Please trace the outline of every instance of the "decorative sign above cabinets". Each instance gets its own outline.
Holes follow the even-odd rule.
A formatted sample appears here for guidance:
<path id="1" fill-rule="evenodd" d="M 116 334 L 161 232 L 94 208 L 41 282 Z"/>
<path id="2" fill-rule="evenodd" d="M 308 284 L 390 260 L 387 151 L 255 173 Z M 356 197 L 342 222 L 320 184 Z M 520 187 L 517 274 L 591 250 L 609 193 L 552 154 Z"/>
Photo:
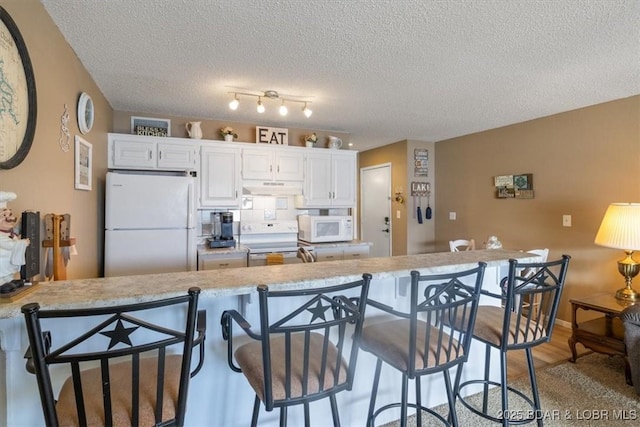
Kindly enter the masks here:
<path id="1" fill-rule="evenodd" d="M 261 144 L 288 145 L 288 129 L 284 128 L 276 128 L 256 126 L 256 143 Z"/>
<path id="2" fill-rule="evenodd" d="M 496 188 L 496 198 L 509 198 L 530 199 L 534 198 L 533 183 L 533 178 L 532 174 L 522 174 L 518 175 L 510 175 L 494 176 L 494 184 Z"/>

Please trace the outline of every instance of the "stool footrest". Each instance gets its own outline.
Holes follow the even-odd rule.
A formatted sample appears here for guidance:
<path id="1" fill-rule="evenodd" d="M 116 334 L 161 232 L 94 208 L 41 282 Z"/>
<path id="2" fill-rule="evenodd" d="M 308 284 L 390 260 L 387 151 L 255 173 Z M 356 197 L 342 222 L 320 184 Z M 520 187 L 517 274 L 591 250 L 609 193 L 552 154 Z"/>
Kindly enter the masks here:
<path id="1" fill-rule="evenodd" d="M 437 412 L 429 408 L 419 405 L 415 403 L 407 403 L 407 407 L 426 412 L 437 419 L 442 422 L 446 425 L 450 425 L 447 419 Z M 376 410 L 372 416 L 367 425 L 372 426 L 377 416 L 382 412 L 389 409 L 397 407 L 401 407 L 401 402 L 394 403 L 388 404 Z"/>
<path id="2" fill-rule="evenodd" d="M 457 398 L 459 402 L 469 410 L 475 414 L 496 423 L 502 423 L 503 418 L 490 415 L 484 411 L 479 409 L 467 401 L 472 397 L 475 396 L 479 393 L 485 393 L 482 391 L 466 396 L 462 396 L 460 392 L 467 386 L 478 384 L 493 386 L 500 388 L 502 384 L 498 382 L 489 380 L 471 380 L 463 383 L 458 387 Z M 507 389 L 508 391 L 517 395 L 529 405 L 531 406 L 531 417 L 513 420 L 509 418 L 509 425 L 520 425 L 527 424 L 534 421 L 537 421 L 539 412 L 535 406 L 534 401 L 519 390 L 507 385 Z M 523 415 L 528 413 L 525 411 L 513 411 L 513 414 Z M 481 404 L 487 399 L 487 395 L 483 395 Z M 506 411 L 499 409 L 499 411 L 502 411 L 504 417 Z"/>

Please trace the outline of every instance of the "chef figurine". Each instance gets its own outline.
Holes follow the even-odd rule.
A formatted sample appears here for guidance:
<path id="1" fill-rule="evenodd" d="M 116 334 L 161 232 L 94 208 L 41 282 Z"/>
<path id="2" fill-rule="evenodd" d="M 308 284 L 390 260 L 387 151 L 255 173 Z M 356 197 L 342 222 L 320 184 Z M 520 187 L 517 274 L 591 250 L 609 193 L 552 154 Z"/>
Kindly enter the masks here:
<path id="1" fill-rule="evenodd" d="M 22 239 L 14 232 L 17 225 L 17 219 L 11 210 L 7 208 L 7 202 L 17 199 L 16 193 L 10 192 L 0 191 L 0 285 L 11 281 L 22 265 L 26 264 L 25 257 L 26 248 L 30 243 L 30 239 Z"/>

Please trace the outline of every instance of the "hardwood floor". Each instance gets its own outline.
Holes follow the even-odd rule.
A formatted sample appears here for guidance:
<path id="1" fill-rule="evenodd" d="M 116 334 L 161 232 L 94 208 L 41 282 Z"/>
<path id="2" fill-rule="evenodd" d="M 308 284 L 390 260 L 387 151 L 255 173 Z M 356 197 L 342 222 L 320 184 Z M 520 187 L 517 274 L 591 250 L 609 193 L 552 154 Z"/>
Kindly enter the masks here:
<path id="1" fill-rule="evenodd" d="M 566 361 L 571 357 L 571 352 L 568 345 L 568 340 L 571 335 L 571 328 L 556 324 L 554 328 L 551 341 L 548 343 L 537 346 L 533 349 L 534 359 L 534 363 L 537 370 L 545 366 L 551 365 Z M 527 369 L 526 358 L 524 350 L 520 351 L 512 351 L 508 352 L 508 375 L 509 381 L 524 375 L 528 375 Z M 590 351 L 578 344 L 577 349 L 578 355 L 585 354 Z"/>

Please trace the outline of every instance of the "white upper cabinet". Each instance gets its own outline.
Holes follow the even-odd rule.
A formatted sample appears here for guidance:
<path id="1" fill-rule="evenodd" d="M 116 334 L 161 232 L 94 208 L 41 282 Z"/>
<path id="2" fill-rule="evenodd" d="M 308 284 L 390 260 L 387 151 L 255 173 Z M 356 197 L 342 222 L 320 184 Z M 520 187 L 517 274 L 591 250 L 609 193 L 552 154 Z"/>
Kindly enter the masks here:
<path id="1" fill-rule="evenodd" d="M 108 169 L 169 170 L 196 170 L 198 163 L 198 150 L 199 144 L 183 139 L 159 137 L 118 134 L 109 134 L 108 141 Z"/>
<path id="2" fill-rule="evenodd" d="M 203 143 L 201 149 L 200 192 L 200 206 L 205 207 L 240 207 L 241 198 L 240 175 L 240 148 L 227 145 L 223 147 L 212 144 Z"/>
<path id="3" fill-rule="evenodd" d="M 303 152 L 298 148 L 289 149 L 282 147 L 269 147 L 259 148 L 242 148 L 242 179 L 247 180 L 280 181 L 301 181 L 305 178 L 303 169 L 304 159 Z"/>
<path id="4" fill-rule="evenodd" d="M 305 208 L 354 207 L 356 202 L 356 152 L 332 150 L 310 149 L 307 153 L 305 163 L 305 178 L 303 190 L 303 195 L 296 198 L 296 207 Z"/>

